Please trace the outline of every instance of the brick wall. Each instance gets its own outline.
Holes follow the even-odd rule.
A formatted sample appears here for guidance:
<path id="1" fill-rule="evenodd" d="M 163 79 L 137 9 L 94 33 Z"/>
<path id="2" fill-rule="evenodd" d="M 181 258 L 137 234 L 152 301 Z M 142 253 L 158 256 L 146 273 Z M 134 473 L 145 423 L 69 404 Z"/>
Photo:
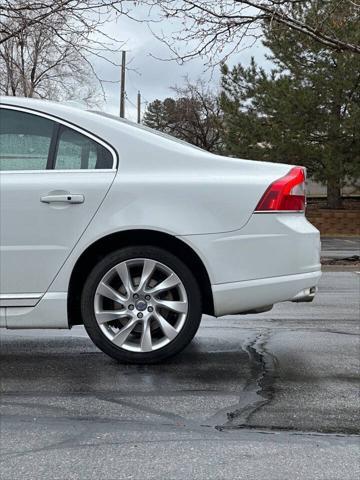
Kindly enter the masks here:
<path id="1" fill-rule="evenodd" d="M 341 210 L 319 209 L 309 208 L 306 212 L 306 216 L 311 223 L 319 229 L 322 235 L 360 235 L 360 210 Z"/>

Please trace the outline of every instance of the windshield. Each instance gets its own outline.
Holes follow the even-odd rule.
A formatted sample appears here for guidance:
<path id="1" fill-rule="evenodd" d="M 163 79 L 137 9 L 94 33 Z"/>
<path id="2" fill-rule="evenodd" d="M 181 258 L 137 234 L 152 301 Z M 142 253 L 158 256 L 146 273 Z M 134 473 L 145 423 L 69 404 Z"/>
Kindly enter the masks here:
<path id="1" fill-rule="evenodd" d="M 146 131 L 159 136 L 180 144 L 199 150 L 204 151 L 203 149 L 190 143 L 173 136 L 148 127 L 137 123 L 132 122 L 126 119 L 107 113 L 101 111 L 89 110 L 89 112 L 123 123 L 124 123 L 134 128 L 137 128 L 141 130 Z"/>

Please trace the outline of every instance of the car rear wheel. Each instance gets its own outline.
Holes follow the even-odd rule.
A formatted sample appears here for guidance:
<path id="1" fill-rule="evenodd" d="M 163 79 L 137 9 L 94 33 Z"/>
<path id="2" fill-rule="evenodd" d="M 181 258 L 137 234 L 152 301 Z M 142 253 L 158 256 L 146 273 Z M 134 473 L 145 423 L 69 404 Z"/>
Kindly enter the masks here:
<path id="1" fill-rule="evenodd" d="M 91 339 L 101 350 L 119 361 L 129 363 L 156 363 L 172 356 L 184 349 L 194 336 L 199 326 L 202 312 L 200 291 L 197 282 L 188 267 L 176 256 L 160 248 L 149 246 L 140 246 L 136 247 L 127 247 L 109 254 L 96 265 L 85 282 L 81 300 L 81 308 L 84 325 Z"/>

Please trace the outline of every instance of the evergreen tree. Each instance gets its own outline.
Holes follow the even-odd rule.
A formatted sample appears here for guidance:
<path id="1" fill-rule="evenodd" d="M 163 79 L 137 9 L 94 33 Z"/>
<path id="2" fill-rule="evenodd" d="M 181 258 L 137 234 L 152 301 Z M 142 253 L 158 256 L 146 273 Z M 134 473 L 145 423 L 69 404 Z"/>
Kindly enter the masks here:
<path id="1" fill-rule="evenodd" d="M 221 100 L 226 126 L 225 142 L 229 153 L 240 157 L 306 165 L 310 177 L 327 184 L 329 208 L 341 207 L 341 187 L 344 182 L 358 179 L 360 171 L 360 57 L 356 54 L 332 51 L 301 34 L 281 26 L 265 28 L 265 44 L 270 50 L 275 67 L 269 75 L 253 61 L 247 69 L 239 65 L 230 70 L 225 64 L 222 68 L 222 81 L 223 91 Z M 344 4 L 343 10 L 332 17 L 334 1 L 318 1 L 314 2 L 294 2 L 293 8 L 307 21 L 314 16 L 325 16 L 339 35 L 346 29 L 346 35 L 358 42 L 360 38 L 359 18 L 355 6 L 350 3 Z"/>
<path id="2" fill-rule="evenodd" d="M 175 100 L 171 98 L 168 98 L 163 101 L 157 99 L 150 103 L 147 108 L 144 114 L 143 123 L 147 126 L 154 129 L 167 133 L 171 133 L 171 118 L 175 109 Z"/>

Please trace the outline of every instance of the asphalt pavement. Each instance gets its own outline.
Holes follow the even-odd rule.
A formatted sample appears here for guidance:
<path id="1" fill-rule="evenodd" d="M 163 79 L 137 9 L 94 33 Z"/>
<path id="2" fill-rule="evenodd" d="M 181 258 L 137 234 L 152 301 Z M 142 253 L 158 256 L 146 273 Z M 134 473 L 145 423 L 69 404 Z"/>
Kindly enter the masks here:
<path id="1" fill-rule="evenodd" d="M 360 477 L 359 372 L 360 343 L 359 308 L 360 273 L 352 272 L 324 272 L 316 299 L 310 304 L 281 303 L 265 314 L 227 317 L 218 319 L 204 317 L 196 338 L 183 353 L 165 364 L 153 366 L 126 366 L 118 364 L 96 349 L 80 326 L 70 332 L 54 331 L 1 331 L 1 418 L 0 429 L 1 451 L 0 480 L 37 479 L 77 479 L 81 480 L 144 479 L 240 479 L 293 480 L 297 479 L 352 480 Z"/>
<path id="2" fill-rule="evenodd" d="M 326 257 L 335 258 L 346 258 L 351 256 L 360 255 L 360 237 L 325 237 L 327 236 L 321 238 L 322 256 Z"/>

